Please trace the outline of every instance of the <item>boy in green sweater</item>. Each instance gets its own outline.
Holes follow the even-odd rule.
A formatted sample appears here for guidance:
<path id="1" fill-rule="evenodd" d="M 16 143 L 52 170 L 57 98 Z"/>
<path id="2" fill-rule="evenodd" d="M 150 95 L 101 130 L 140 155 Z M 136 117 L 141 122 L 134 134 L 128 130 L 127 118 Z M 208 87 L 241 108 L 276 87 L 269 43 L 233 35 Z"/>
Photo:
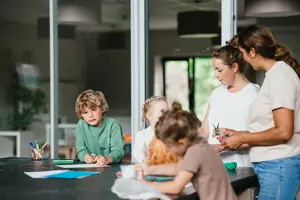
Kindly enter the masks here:
<path id="1" fill-rule="evenodd" d="M 86 163 L 96 163 L 100 165 L 107 165 L 107 164 L 120 162 L 123 158 L 124 154 L 123 143 L 123 137 L 122 128 L 116 120 L 109 118 L 104 118 L 103 114 L 108 111 L 109 108 L 103 93 L 99 91 L 87 90 L 79 95 L 76 101 L 76 113 L 80 119 L 77 124 L 76 131 L 76 146 L 78 158 Z"/>

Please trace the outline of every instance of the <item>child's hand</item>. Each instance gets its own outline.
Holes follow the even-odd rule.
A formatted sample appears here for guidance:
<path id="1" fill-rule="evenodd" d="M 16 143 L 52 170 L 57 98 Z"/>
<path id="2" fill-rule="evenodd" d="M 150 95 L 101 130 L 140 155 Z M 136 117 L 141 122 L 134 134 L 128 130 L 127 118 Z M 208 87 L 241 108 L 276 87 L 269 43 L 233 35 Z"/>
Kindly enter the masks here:
<path id="1" fill-rule="evenodd" d="M 148 159 L 144 159 L 142 163 L 142 164 L 147 165 L 151 164 L 150 163 Z"/>
<path id="2" fill-rule="evenodd" d="M 95 162 L 95 161 L 94 157 L 90 156 L 92 155 L 86 154 L 85 153 L 84 159 L 85 163 L 90 164 Z"/>
<path id="3" fill-rule="evenodd" d="M 211 144 L 211 147 L 218 153 L 224 150 L 225 148 L 225 147 L 219 144 Z"/>
<path id="4" fill-rule="evenodd" d="M 143 170 L 143 174 L 145 175 L 149 175 L 150 174 L 149 169 L 150 166 L 145 164 L 146 163 L 140 163 L 138 167 L 137 165 L 136 168 L 142 168 Z"/>
<path id="5" fill-rule="evenodd" d="M 100 155 L 99 155 L 95 157 L 95 162 L 99 165 L 104 165 L 105 161 L 105 157 Z"/>
<path id="6" fill-rule="evenodd" d="M 95 160 L 96 161 L 98 165 L 103 166 L 111 163 L 112 161 L 113 160 L 109 157 L 105 157 L 100 155 L 96 157 Z"/>

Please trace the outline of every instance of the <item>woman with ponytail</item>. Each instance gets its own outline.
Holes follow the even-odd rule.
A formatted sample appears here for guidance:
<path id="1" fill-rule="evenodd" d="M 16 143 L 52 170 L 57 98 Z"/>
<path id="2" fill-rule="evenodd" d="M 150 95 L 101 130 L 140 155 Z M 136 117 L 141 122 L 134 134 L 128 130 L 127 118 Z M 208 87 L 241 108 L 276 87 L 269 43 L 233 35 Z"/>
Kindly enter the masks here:
<path id="1" fill-rule="evenodd" d="M 222 144 L 225 148 L 236 149 L 245 144 L 251 146 L 250 153 L 250 157 L 259 180 L 260 188 L 258 200 L 294 200 L 300 188 L 300 79 L 300 68 L 299 64 L 288 48 L 276 42 L 274 37 L 269 28 L 257 25 L 252 25 L 238 35 L 238 45 L 245 61 L 249 63 L 255 70 L 264 70 L 266 75 L 258 96 L 253 103 L 250 111 L 249 124 L 249 131 L 238 131 L 227 129 L 221 129 L 228 137 L 222 140 Z"/>

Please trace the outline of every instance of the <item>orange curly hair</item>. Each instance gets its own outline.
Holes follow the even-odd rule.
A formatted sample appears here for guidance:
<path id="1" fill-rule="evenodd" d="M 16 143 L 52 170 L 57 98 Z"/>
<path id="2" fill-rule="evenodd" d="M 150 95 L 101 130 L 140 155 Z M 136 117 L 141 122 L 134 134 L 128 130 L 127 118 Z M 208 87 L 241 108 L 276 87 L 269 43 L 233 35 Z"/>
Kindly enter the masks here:
<path id="1" fill-rule="evenodd" d="M 151 141 L 149 145 L 149 152 L 148 165 L 161 165 L 165 164 L 174 163 L 178 162 L 180 159 L 179 157 L 173 154 L 168 151 L 165 145 L 162 141 L 158 139 L 154 136 Z"/>
<path id="2" fill-rule="evenodd" d="M 179 161 L 179 157 L 169 152 L 168 151 L 165 145 L 162 141 L 158 139 L 154 136 L 150 142 L 148 149 L 149 154 L 147 161 L 146 160 L 147 165 L 159 165 L 171 163 L 175 163 Z M 148 120 L 146 116 L 146 115 L 151 108 L 151 107 L 154 102 L 163 101 L 167 102 L 166 98 L 165 97 L 157 96 L 153 96 L 149 98 L 145 101 L 145 102 L 142 109 L 142 126 L 144 129 L 144 122 Z"/>

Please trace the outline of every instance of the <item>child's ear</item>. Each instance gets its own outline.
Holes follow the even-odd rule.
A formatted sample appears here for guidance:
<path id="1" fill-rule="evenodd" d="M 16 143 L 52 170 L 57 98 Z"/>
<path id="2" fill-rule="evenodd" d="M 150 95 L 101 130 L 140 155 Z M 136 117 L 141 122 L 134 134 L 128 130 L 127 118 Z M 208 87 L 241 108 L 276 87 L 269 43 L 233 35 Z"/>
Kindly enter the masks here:
<path id="1" fill-rule="evenodd" d="M 185 145 L 186 143 L 185 139 L 179 139 L 178 142 L 180 145 Z"/>
<path id="2" fill-rule="evenodd" d="M 180 140 L 179 138 L 178 143 L 181 147 L 186 148 L 189 146 L 189 143 L 187 139 L 183 138 L 181 139 Z"/>

